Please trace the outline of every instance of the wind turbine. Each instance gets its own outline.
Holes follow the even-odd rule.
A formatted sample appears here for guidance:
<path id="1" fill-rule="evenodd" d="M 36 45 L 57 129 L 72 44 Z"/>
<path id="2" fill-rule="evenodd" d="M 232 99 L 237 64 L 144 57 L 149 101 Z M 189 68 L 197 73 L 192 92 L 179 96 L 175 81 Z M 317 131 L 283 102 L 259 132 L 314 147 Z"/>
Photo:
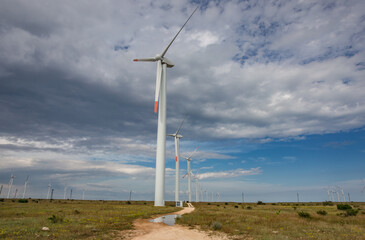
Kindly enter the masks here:
<path id="1" fill-rule="evenodd" d="M 166 58 L 165 55 L 172 44 L 176 38 L 193 15 L 198 8 L 198 6 L 190 16 L 172 40 L 164 50 L 161 54 L 157 54 L 155 57 L 149 58 L 135 59 L 132 61 L 157 62 L 156 84 L 155 95 L 155 101 L 154 110 L 157 114 L 157 106 L 159 111 L 158 114 L 157 141 L 156 154 L 156 167 L 155 190 L 155 197 L 154 206 L 164 206 L 165 174 L 166 141 L 166 67 L 171 68 L 175 65 L 171 61 Z"/>
<path id="2" fill-rule="evenodd" d="M 188 156 L 190 157 L 184 157 L 187 161 L 187 172 L 184 176 L 184 178 L 187 174 L 188 178 L 188 201 L 191 202 L 191 174 L 190 161 L 192 160 L 191 158 L 196 151 L 197 151 L 198 147 Z"/>
<path id="3" fill-rule="evenodd" d="M 197 174 L 199 170 L 198 170 L 196 174 L 192 174 L 194 175 L 193 178 L 195 180 L 196 186 L 196 202 L 199 202 L 199 186 L 198 179 L 199 179 Z"/>
<path id="4" fill-rule="evenodd" d="M 66 199 L 67 190 L 67 186 L 65 184 L 64 191 L 64 199 Z"/>
<path id="5" fill-rule="evenodd" d="M 47 199 L 49 199 L 51 189 L 51 185 L 49 182 L 48 187 L 48 191 L 46 200 Z"/>
<path id="6" fill-rule="evenodd" d="M 363 178 L 362 181 L 364 185 L 364 186 L 361 192 L 363 193 L 365 189 L 365 184 Z"/>
<path id="7" fill-rule="evenodd" d="M 24 186 L 23 199 L 25 198 L 25 195 L 28 182 L 29 176 L 27 176 Z"/>
<path id="8" fill-rule="evenodd" d="M 185 119 L 184 119 L 177 130 L 174 134 L 168 134 L 168 136 L 170 136 L 174 137 L 175 143 L 175 147 L 176 165 L 175 183 L 175 202 L 178 202 L 179 200 L 179 162 L 180 155 L 179 154 L 179 139 L 182 138 L 183 138 L 183 136 L 179 134 L 179 132 L 183 124 Z"/>
<path id="9" fill-rule="evenodd" d="M 15 177 L 14 175 L 11 175 L 11 178 L 9 182 L 9 186 L 7 198 L 9 199 L 11 190 L 13 183 L 13 181 Z"/>
<path id="10" fill-rule="evenodd" d="M 0 192 L 0 196 L 3 188 L 3 185 L 1 185 Z"/>

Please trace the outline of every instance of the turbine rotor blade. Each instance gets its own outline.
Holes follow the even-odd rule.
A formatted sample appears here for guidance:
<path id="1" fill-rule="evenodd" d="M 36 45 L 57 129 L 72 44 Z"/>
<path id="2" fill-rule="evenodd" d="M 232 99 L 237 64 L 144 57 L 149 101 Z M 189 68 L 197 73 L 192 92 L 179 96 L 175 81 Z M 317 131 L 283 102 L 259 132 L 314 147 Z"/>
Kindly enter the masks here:
<path id="1" fill-rule="evenodd" d="M 190 159 L 193 155 L 198 149 L 200 147 L 197 147 L 190 155 L 188 158 Z"/>
<path id="2" fill-rule="evenodd" d="M 177 135 L 179 132 L 185 120 L 185 118 L 184 118 L 179 127 L 175 134 Z"/>
<path id="3" fill-rule="evenodd" d="M 140 59 L 134 59 L 132 60 L 136 62 L 140 61 L 149 62 L 153 62 L 158 61 L 154 58 L 142 58 Z"/>
<path id="4" fill-rule="evenodd" d="M 157 113 L 158 102 L 159 98 L 161 82 L 162 72 L 162 67 L 161 60 L 158 60 L 157 63 L 157 67 L 156 80 L 155 97 L 155 101 L 154 112 Z"/>
<path id="5" fill-rule="evenodd" d="M 166 53 L 167 52 L 169 48 L 172 44 L 176 38 L 179 34 L 190 19 L 198 8 L 200 6 L 196 7 L 196 8 L 190 16 L 186 21 L 184 24 L 172 40 L 163 52 L 162 51 L 161 57 L 163 58 Z"/>

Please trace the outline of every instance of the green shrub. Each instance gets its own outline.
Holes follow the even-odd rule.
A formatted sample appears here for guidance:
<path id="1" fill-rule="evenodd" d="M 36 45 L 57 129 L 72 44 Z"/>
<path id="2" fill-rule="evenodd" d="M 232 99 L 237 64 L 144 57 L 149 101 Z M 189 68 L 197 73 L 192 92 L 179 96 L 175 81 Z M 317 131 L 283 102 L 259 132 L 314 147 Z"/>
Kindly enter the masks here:
<path id="1" fill-rule="evenodd" d="M 228 205 L 228 202 L 225 202 L 225 205 Z"/>
<path id="2" fill-rule="evenodd" d="M 64 218 L 59 216 L 53 215 L 51 215 L 53 216 L 47 219 L 53 223 L 62 223 L 64 219 L 62 219 Z"/>
<path id="3" fill-rule="evenodd" d="M 233 207 L 238 208 L 238 206 L 236 205 Z"/>
<path id="4" fill-rule="evenodd" d="M 26 199 L 19 199 L 18 202 L 21 203 L 28 203 L 28 200 Z"/>
<path id="5" fill-rule="evenodd" d="M 247 208 L 245 208 L 251 210 L 253 208 L 251 206 L 247 206 Z"/>
<path id="6" fill-rule="evenodd" d="M 301 217 L 306 218 L 310 218 L 311 217 L 309 213 L 303 211 L 299 211 L 301 212 L 298 212 L 298 215 Z"/>
<path id="7" fill-rule="evenodd" d="M 208 203 L 208 205 L 211 205 L 211 203 Z"/>
<path id="8" fill-rule="evenodd" d="M 220 230 L 222 228 L 222 224 L 219 222 L 213 222 L 211 226 L 212 229 L 215 230 Z"/>
<path id="9" fill-rule="evenodd" d="M 266 204 L 261 201 L 259 201 L 258 200 L 257 205 L 264 205 Z"/>
<path id="10" fill-rule="evenodd" d="M 325 216 L 323 215 L 327 215 L 327 212 L 324 210 L 320 210 L 316 212 L 318 213 L 317 214 Z"/>
<path id="11" fill-rule="evenodd" d="M 80 211 L 76 210 L 74 210 L 75 215 L 76 214 L 80 214 Z"/>
<path id="12" fill-rule="evenodd" d="M 0 198 L 0 202 L 4 202 L 4 199 L 2 198 Z"/>
<path id="13" fill-rule="evenodd" d="M 132 203 L 129 201 L 127 201 L 127 204 L 130 205 Z"/>
<path id="14" fill-rule="evenodd" d="M 346 212 L 345 216 L 356 216 L 358 214 L 359 210 L 351 209 L 347 209 Z"/>
<path id="15" fill-rule="evenodd" d="M 345 210 L 352 209 L 352 207 L 350 205 L 346 204 L 338 204 L 337 207 L 338 210 Z"/>
<path id="16" fill-rule="evenodd" d="M 334 205 L 332 201 L 325 201 L 324 203 L 323 201 L 323 206 L 333 206 Z"/>

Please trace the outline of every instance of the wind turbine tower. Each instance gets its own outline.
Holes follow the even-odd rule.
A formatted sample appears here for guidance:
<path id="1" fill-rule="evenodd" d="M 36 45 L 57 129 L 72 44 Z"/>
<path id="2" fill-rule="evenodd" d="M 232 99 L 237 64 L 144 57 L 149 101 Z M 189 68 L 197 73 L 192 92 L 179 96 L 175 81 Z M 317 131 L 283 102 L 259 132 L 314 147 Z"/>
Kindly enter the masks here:
<path id="1" fill-rule="evenodd" d="M 65 186 L 64 189 L 64 199 L 66 199 L 67 191 L 67 186 Z"/>
<path id="2" fill-rule="evenodd" d="M 14 175 L 11 175 L 11 178 L 9 182 L 9 186 L 7 198 L 9 199 L 11 191 L 12 185 L 13 185 L 13 181 L 15 177 Z"/>
<path id="3" fill-rule="evenodd" d="M 179 139 L 182 138 L 183 138 L 183 136 L 179 134 L 179 132 L 183 124 L 185 119 L 184 119 L 177 130 L 174 134 L 168 134 L 168 136 L 170 136 L 174 137 L 175 145 L 175 153 L 176 161 L 175 184 L 175 202 L 178 202 L 179 200 L 179 180 L 180 182 L 179 175 L 179 161 L 180 157 L 179 150 Z"/>
<path id="4" fill-rule="evenodd" d="M 1 195 L 3 187 L 3 185 L 1 185 L 0 191 L 0 195 Z"/>
<path id="5" fill-rule="evenodd" d="M 196 185 L 196 194 L 195 192 L 196 198 L 196 202 L 199 202 L 199 188 L 198 177 L 196 173 L 193 178 L 194 178 Z"/>
<path id="6" fill-rule="evenodd" d="M 23 198 L 24 200 L 25 196 L 26 191 L 29 178 L 29 176 L 27 176 L 24 186 Z"/>
<path id="7" fill-rule="evenodd" d="M 49 199 L 50 194 L 51 190 L 51 185 L 49 182 L 48 187 L 47 198 L 45 199 Z"/>
<path id="8" fill-rule="evenodd" d="M 191 158 L 196 151 L 197 151 L 198 147 L 188 156 L 190 157 L 184 157 L 187 161 L 187 172 L 188 173 L 184 174 L 188 176 L 188 201 L 191 202 L 191 166 L 190 166 L 192 158 Z"/>
<path id="9" fill-rule="evenodd" d="M 151 58 L 135 59 L 133 61 L 157 62 L 156 84 L 155 97 L 155 103 L 154 110 L 156 114 L 158 108 L 158 115 L 157 139 L 156 154 L 156 168 L 155 191 L 155 197 L 154 206 L 164 206 L 165 176 L 165 169 L 166 147 L 166 68 L 171 68 L 175 65 L 171 61 L 166 58 L 165 55 L 172 44 L 176 38 L 193 15 L 198 8 L 197 7 L 183 25 L 175 36 L 162 53 L 155 56 Z"/>

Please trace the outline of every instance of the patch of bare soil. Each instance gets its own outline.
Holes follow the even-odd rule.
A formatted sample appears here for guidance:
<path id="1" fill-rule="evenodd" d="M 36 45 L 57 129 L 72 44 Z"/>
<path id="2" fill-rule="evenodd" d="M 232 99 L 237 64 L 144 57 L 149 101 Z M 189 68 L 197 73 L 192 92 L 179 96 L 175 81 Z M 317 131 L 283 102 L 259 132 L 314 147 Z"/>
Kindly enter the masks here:
<path id="1" fill-rule="evenodd" d="M 217 234 L 209 234 L 205 232 L 199 231 L 196 229 L 190 229 L 186 227 L 178 225 L 169 226 L 169 225 L 162 223 L 153 223 L 148 221 L 151 219 L 139 219 L 134 222 L 134 230 L 125 231 L 121 232 L 122 239 L 133 240 L 169 240 L 173 239 L 196 240 L 228 240 L 229 238 L 225 235 L 221 233 Z M 180 215 L 189 213 L 195 210 L 193 208 L 185 208 L 178 212 L 170 214 L 178 214 Z"/>

